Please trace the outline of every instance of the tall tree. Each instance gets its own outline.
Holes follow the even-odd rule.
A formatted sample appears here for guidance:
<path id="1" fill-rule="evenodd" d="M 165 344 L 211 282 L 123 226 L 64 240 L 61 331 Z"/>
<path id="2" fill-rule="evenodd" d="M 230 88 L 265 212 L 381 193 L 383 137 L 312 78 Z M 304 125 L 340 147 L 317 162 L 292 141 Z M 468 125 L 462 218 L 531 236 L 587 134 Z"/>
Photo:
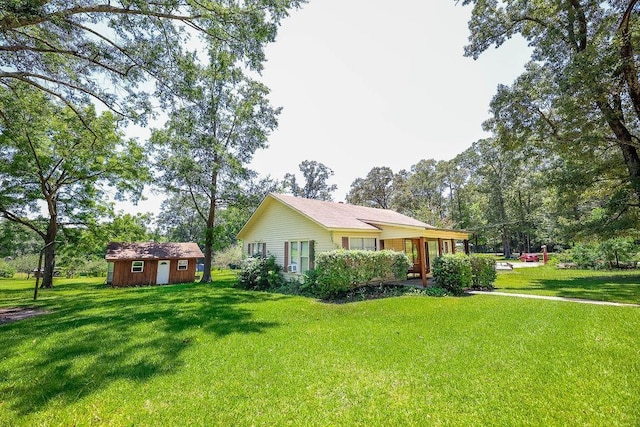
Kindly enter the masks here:
<path id="1" fill-rule="evenodd" d="M 200 65 L 195 54 L 186 55 L 172 83 L 179 96 L 164 128 L 153 132 L 151 140 L 156 154 L 158 170 L 162 173 L 160 179 L 168 190 L 185 195 L 190 201 L 205 229 L 204 244 L 205 261 L 202 282 L 206 283 L 212 281 L 210 272 L 215 239 L 216 213 L 219 207 L 226 204 L 237 195 L 240 182 L 249 178 L 251 174 L 247 167 L 257 149 L 266 147 L 269 133 L 277 127 L 277 117 L 281 109 L 272 108 L 267 98 L 269 91 L 267 87 L 244 74 L 242 69 L 237 63 L 236 53 L 219 44 L 211 43 L 208 64 Z"/>
<path id="2" fill-rule="evenodd" d="M 510 87 L 500 87 L 492 106 L 493 120 L 488 124 L 504 142 L 524 146 L 536 144 L 548 153 L 548 158 L 555 160 L 554 154 L 571 165 L 577 159 L 595 173 L 606 172 L 605 176 L 590 176 L 587 181 L 599 187 L 603 178 L 609 182 L 609 205 L 594 208 L 610 211 L 610 218 L 618 218 L 631 209 L 637 210 L 640 203 L 640 78 L 638 71 L 640 64 L 640 21 L 638 0 L 613 1 L 545 0 L 533 2 L 506 2 L 466 0 L 462 4 L 474 4 L 470 24 L 471 36 L 465 53 L 476 58 L 491 45 L 499 46 L 516 33 L 524 37 L 532 48 L 532 60 L 521 77 Z"/>
<path id="3" fill-rule="evenodd" d="M 56 238 L 61 227 L 71 224 L 84 224 L 102 213 L 102 202 L 109 185 L 118 188 L 117 196 L 127 192 L 139 194 L 146 176 L 145 156 L 141 147 L 133 140 L 124 140 L 117 130 L 114 115 L 108 112 L 98 115 L 92 105 L 83 107 L 83 122 L 73 111 L 50 100 L 41 92 L 33 90 L 30 86 L 20 84 L 8 90 L 0 88 L 0 104 L 4 107 L 0 119 L 0 214 L 9 220 L 22 225 L 37 234 L 46 248 L 43 287 L 51 287 L 56 254 Z M 46 214 L 41 216 L 38 202 L 44 205 Z"/>
<path id="4" fill-rule="evenodd" d="M 337 188 L 336 184 L 329 184 L 328 181 L 334 174 L 332 169 L 320 162 L 305 160 L 299 165 L 299 169 L 303 176 L 304 182 L 304 186 L 300 186 L 297 181 L 296 175 L 292 173 L 287 173 L 283 180 L 283 186 L 288 189 L 294 196 L 312 199 L 332 201 L 332 194 Z"/>
<path id="5" fill-rule="evenodd" d="M 394 189 L 393 184 L 395 175 L 390 167 L 374 167 L 369 172 L 365 178 L 358 178 L 351 184 L 351 188 L 346 198 L 347 202 L 352 204 L 372 207 L 386 209 L 391 209 L 394 195 Z"/>
<path id="6" fill-rule="evenodd" d="M 300 5 L 305 0 L 214 0 L 208 1 L 175 0 L 141 1 L 119 0 L 49 0 L 9 0 L 3 2 L 0 11 L 0 86 L 11 85 L 19 81 L 59 98 L 77 113 L 83 113 L 75 105 L 90 98 L 105 105 L 113 111 L 132 117 L 148 109 L 146 94 L 150 89 L 144 83 L 150 80 L 158 83 L 158 90 L 165 90 L 164 82 L 171 77 L 179 47 L 185 45 L 194 33 L 204 35 L 208 40 L 223 41 L 232 46 L 252 68 L 259 69 L 264 58 L 263 45 L 274 39 L 278 23 L 291 7 Z"/>

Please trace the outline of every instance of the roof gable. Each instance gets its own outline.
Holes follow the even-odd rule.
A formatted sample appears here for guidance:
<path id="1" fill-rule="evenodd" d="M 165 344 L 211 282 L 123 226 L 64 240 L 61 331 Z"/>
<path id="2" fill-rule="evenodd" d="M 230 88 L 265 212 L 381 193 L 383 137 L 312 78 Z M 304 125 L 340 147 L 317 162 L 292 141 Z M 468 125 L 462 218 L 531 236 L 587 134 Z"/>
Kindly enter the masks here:
<path id="1" fill-rule="evenodd" d="M 108 261 L 117 260 L 150 259 L 170 259 L 203 258 L 204 255 L 196 243 L 190 242 L 183 242 L 179 243 L 173 242 L 166 243 L 150 242 L 131 243 L 113 242 L 108 243 L 105 259 Z"/>
<path id="2" fill-rule="evenodd" d="M 263 201 L 250 218 L 238 235 L 240 239 L 245 233 L 262 215 L 265 210 L 273 203 L 280 203 L 311 220 L 326 229 L 333 230 L 377 231 L 384 227 L 412 227 L 424 229 L 435 229 L 435 227 L 392 210 L 366 207 L 362 206 L 303 198 L 282 194 L 270 193 Z"/>

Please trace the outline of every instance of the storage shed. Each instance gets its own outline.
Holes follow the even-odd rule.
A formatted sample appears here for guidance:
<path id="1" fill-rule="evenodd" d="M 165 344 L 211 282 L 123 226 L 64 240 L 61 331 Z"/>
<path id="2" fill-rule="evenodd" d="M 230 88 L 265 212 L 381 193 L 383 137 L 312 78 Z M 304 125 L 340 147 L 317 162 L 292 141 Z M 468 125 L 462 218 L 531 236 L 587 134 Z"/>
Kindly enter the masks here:
<path id="1" fill-rule="evenodd" d="M 110 242 L 107 246 L 105 259 L 109 264 L 107 279 L 107 284 L 115 286 L 154 285 L 193 282 L 195 278 L 197 259 L 205 257 L 196 243 L 189 242 L 175 243 L 161 243 L 153 242 L 131 243 Z"/>

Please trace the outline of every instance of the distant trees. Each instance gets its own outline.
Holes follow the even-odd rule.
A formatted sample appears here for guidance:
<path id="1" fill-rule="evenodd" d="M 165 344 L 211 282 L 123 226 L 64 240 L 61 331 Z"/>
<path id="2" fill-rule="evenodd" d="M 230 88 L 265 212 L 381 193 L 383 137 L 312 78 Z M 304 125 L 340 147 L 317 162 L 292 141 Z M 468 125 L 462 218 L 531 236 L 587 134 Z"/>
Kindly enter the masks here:
<path id="1" fill-rule="evenodd" d="M 283 187 L 292 193 L 292 195 L 305 198 L 330 201 L 333 197 L 332 194 L 337 188 L 337 184 L 329 184 L 328 181 L 335 173 L 329 167 L 320 162 L 306 160 L 299 164 L 299 169 L 303 176 L 304 182 L 302 186 L 298 183 L 296 175 L 292 173 L 287 173 L 283 180 Z"/>
<path id="2" fill-rule="evenodd" d="M 351 204 L 366 206 L 385 209 L 391 209 L 393 198 L 395 194 L 394 179 L 394 174 L 391 168 L 387 167 L 374 167 L 369 172 L 365 178 L 357 178 L 352 184 L 349 192 L 345 200 Z"/>

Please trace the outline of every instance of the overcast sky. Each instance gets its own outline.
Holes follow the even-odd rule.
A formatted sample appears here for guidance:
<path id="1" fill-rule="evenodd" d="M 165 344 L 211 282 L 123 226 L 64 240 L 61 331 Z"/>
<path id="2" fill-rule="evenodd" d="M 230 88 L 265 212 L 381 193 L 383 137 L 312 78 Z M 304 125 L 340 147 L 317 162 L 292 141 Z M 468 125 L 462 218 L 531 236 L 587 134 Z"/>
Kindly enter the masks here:
<path id="1" fill-rule="evenodd" d="M 467 24 L 472 9 L 455 4 L 454 0 L 311 0 L 302 8 L 294 11 L 282 22 L 276 41 L 266 49 L 268 61 L 262 74 L 264 83 L 270 88 L 272 105 L 283 107 L 278 129 L 271 136 L 268 149 L 257 152 L 251 167 L 260 174 L 280 179 L 288 172 L 298 172 L 298 165 L 305 160 L 315 160 L 324 163 L 336 173 L 330 182 L 339 185 L 333 200 L 342 201 L 356 178 L 363 177 L 375 166 L 389 166 L 395 172 L 409 168 L 422 159 L 448 160 L 465 150 L 475 141 L 487 136 L 481 129 L 482 122 L 488 118 L 488 105 L 499 83 L 510 84 L 522 71 L 530 52 L 522 40 L 509 41 L 499 49 L 492 48 L 475 61 L 462 55 L 469 33 Z M 142 211 L 148 206 L 152 201 L 138 207 Z"/>

